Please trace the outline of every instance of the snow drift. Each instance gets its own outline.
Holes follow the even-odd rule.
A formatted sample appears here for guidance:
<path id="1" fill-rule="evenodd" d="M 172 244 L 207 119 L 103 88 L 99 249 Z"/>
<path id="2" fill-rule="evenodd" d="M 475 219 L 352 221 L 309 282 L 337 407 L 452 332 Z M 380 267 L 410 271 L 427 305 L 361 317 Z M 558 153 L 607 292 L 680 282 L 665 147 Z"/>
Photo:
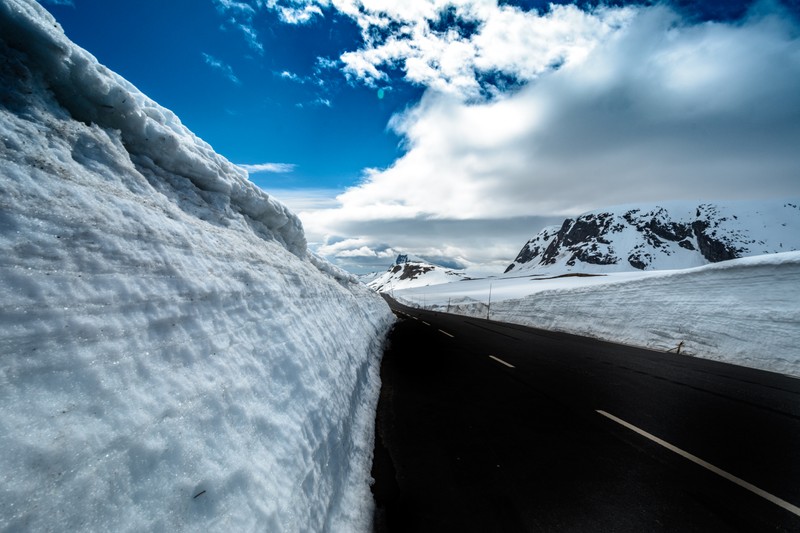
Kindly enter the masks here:
<path id="1" fill-rule="evenodd" d="M 428 308 L 500 321 L 565 332 L 662 350 L 675 350 L 680 343 L 683 353 L 796 376 L 800 375 L 800 252 L 788 252 L 732 260 L 684 270 L 616 273 L 586 277 L 525 277 L 478 280 L 395 292 L 395 298 L 410 305 L 424 304 Z M 490 283 L 492 290 L 491 309 L 487 308 Z"/>
<path id="2" fill-rule="evenodd" d="M 374 409 L 379 388 L 378 367 L 384 336 L 393 319 L 383 301 L 353 278 L 307 252 L 302 227 L 295 215 L 247 181 L 247 176 L 186 129 L 177 118 L 69 41 L 50 15 L 31 0 L 0 0 L 0 302 L 0 509 L 0 530 L 119 531 L 283 531 L 368 530 L 371 518 L 369 487 Z"/>

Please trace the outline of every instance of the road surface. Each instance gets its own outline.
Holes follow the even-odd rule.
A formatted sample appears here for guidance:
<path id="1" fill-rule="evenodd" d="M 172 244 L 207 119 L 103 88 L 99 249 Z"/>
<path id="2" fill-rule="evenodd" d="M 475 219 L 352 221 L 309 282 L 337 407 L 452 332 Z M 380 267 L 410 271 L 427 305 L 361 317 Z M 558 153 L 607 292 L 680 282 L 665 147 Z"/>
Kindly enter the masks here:
<path id="1" fill-rule="evenodd" d="M 800 379 L 684 356 L 668 354 L 519 326 L 408 308 L 387 299 L 400 320 L 391 335 L 381 370 L 383 385 L 378 409 L 374 466 L 377 531 L 800 531 Z"/>

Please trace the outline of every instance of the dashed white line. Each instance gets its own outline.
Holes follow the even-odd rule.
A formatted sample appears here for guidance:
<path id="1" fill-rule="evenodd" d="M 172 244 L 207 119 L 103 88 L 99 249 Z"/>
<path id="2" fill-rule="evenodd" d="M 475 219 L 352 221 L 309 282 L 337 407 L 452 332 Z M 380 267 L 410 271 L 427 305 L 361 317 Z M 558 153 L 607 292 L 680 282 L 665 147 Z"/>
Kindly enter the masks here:
<path id="1" fill-rule="evenodd" d="M 691 461 L 767 500 L 774 504 L 779 506 L 800 517 L 800 508 L 749 483 L 693 455 L 637 427 L 613 415 L 601 410 L 596 410 L 596 412 L 650 440 Z"/>
<path id="2" fill-rule="evenodd" d="M 443 330 L 439 329 L 438 331 L 452 338 L 455 336 Z"/>
<path id="3" fill-rule="evenodd" d="M 510 364 L 503 360 L 499 358 L 492 355 L 489 355 L 489 359 L 490 358 L 510 368 L 515 368 L 515 366 Z"/>
<path id="4" fill-rule="evenodd" d="M 425 321 L 422 321 L 423 324 L 430 326 L 430 324 Z"/>

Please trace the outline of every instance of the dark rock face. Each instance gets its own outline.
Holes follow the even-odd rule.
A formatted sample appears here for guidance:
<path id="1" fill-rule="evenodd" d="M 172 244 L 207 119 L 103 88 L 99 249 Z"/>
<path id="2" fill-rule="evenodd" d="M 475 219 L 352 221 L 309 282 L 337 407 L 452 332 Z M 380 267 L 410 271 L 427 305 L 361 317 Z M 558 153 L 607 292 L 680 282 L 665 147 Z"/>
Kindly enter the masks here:
<path id="1" fill-rule="evenodd" d="M 524 265 L 547 266 L 561 264 L 572 268 L 580 263 L 596 265 L 616 265 L 625 261 L 634 268 L 642 270 L 649 268 L 657 261 L 677 253 L 698 252 L 707 262 L 717 262 L 740 257 L 749 250 L 743 244 L 750 242 L 742 231 L 723 228 L 727 219 L 719 215 L 716 207 L 711 204 L 702 204 L 697 208 L 693 220 L 690 212 L 676 219 L 667 209 L 659 206 L 649 210 L 633 209 L 623 213 L 604 212 L 590 213 L 574 219 L 566 219 L 560 227 L 546 228 L 524 245 L 512 264 L 507 267 L 505 273 Z"/>
<path id="2" fill-rule="evenodd" d="M 415 279 L 427 272 L 434 270 L 434 267 L 430 265 L 424 265 L 416 263 L 405 263 L 402 268 L 403 272 L 398 279 L 402 280 L 411 279 Z M 399 264 L 395 268 L 400 269 Z M 394 272 L 400 271 L 393 269 L 393 273 Z"/>
<path id="3" fill-rule="evenodd" d="M 523 264 L 531 262 L 536 258 L 544 255 L 549 242 L 557 233 L 550 232 L 551 228 L 544 228 L 536 237 L 525 244 L 512 264 L 509 265 L 504 273 L 510 272 L 517 264 Z M 566 224 L 572 219 L 568 219 L 565 223 Z"/>
<path id="4" fill-rule="evenodd" d="M 709 222 L 699 220 L 692 223 L 692 228 L 697 241 L 699 250 L 706 259 L 710 262 L 716 262 L 723 261 L 740 257 L 741 249 L 733 247 L 721 240 L 714 238 L 712 234 L 708 234 Z"/>

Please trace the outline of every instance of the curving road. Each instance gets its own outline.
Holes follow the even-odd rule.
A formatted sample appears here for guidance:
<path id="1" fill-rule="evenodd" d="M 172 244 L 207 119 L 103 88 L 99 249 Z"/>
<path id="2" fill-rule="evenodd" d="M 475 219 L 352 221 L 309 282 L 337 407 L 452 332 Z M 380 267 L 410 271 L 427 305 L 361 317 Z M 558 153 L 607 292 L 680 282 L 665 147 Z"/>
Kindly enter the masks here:
<path id="1" fill-rule="evenodd" d="M 386 297 L 400 320 L 393 330 L 381 369 L 383 384 L 378 409 L 374 466 L 377 531 L 800 531 L 800 379 L 690 357 L 661 353 L 558 333 L 405 307 Z"/>

